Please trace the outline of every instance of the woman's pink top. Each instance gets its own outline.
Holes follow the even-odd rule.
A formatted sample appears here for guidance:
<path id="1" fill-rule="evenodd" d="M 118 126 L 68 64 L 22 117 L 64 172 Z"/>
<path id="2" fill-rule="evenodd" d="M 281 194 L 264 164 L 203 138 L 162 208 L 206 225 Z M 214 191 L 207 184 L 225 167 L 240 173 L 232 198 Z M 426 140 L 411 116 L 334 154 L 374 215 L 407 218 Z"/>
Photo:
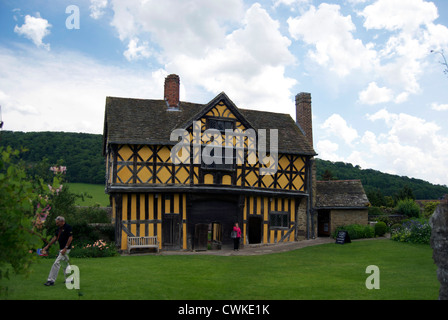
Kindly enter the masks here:
<path id="1" fill-rule="evenodd" d="M 237 238 L 241 238 L 241 229 L 238 227 L 234 226 L 233 228 L 234 229 L 232 230 L 237 232 Z"/>

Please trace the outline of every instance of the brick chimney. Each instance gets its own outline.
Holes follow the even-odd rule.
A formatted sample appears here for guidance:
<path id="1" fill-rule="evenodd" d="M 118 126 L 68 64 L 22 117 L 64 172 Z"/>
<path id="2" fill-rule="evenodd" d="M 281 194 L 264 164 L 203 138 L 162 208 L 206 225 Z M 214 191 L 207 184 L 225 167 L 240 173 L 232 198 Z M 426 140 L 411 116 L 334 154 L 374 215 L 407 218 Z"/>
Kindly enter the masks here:
<path id="1" fill-rule="evenodd" d="M 170 74 L 165 78 L 164 91 L 164 99 L 166 102 L 169 109 L 178 109 L 179 105 L 179 96 L 180 84 L 180 80 L 179 76 L 174 74 Z"/>
<path id="2" fill-rule="evenodd" d="M 313 142 L 312 121 L 311 98 L 311 93 L 303 93 L 296 94 L 296 123 L 300 126 L 308 140 L 311 146 L 313 147 Z"/>

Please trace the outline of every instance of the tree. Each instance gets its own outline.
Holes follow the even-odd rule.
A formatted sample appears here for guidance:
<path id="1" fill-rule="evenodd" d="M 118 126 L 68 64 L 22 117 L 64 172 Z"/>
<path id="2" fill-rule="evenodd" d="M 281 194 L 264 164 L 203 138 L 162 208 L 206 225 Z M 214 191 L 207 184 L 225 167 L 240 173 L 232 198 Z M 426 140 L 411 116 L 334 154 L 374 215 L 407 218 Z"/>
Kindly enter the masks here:
<path id="1" fill-rule="evenodd" d="M 50 188 L 44 183 L 43 179 L 30 179 L 26 172 L 23 162 L 18 160 L 19 152 L 9 147 L 5 149 L 1 147 L 0 150 L 0 279 L 7 278 L 11 269 L 15 273 L 26 273 L 30 264 L 35 260 L 36 254 L 31 253 L 38 248 L 46 240 L 46 235 L 44 230 L 42 224 L 48 214 L 51 201 L 51 193 L 49 189 L 57 187 L 59 179 L 55 177 Z"/>
<path id="2" fill-rule="evenodd" d="M 436 201 L 431 201 L 433 202 L 425 203 L 423 212 L 423 216 L 426 218 L 430 218 L 436 209 L 440 202 Z"/>
<path id="3" fill-rule="evenodd" d="M 385 198 L 383 194 L 380 189 L 376 189 L 366 192 L 366 194 L 368 198 L 371 205 L 374 206 L 378 207 L 385 206 L 386 204 Z"/>
<path id="4" fill-rule="evenodd" d="M 335 180 L 335 178 L 333 174 L 330 170 L 326 169 L 322 175 L 322 180 L 324 181 L 328 181 Z"/>
<path id="5" fill-rule="evenodd" d="M 33 256 L 28 253 L 30 249 L 35 247 L 40 239 L 38 235 L 30 232 L 33 228 L 34 208 L 33 203 L 37 200 L 34 191 L 34 185 L 29 181 L 27 181 L 24 168 L 13 162 L 13 158 L 20 153 L 17 151 L 13 151 L 9 147 L 6 151 L 1 149 L 0 168 L 0 254 L 0 274 L 4 276 L 8 274 L 9 264 L 16 273 L 24 271 L 32 261 Z"/>
<path id="6" fill-rule="evenodd" d="M 414 194 L 412 189 L 408 186 L 410 185 L 405 185 L 399 192 L 394 195 L 395 201 L 398 202 L 398 201 L 408 199 L 415 200 L 416 198 Z"/>
<path id="7" fill-rule="evenodd" d="M 444 52 L 443 50 L 439 51 L 437 51 L 431 50 L 431 53 L 437 53 L 441 55 L 443 60 L 443 61 L 439 62 L 444 66 L 444 68 L 443 72 L 447 75 L 448 75 L 448 63 L 445 57 Z"/>
<path id="8" fill-rule="evenodd" d="M 407 199 L 399 200 L 397 204 L 396 209 L 397 214 L 401 214 L 410 217 L 419 217 L 420 215 L 420 208 L 413 199 Z"/>

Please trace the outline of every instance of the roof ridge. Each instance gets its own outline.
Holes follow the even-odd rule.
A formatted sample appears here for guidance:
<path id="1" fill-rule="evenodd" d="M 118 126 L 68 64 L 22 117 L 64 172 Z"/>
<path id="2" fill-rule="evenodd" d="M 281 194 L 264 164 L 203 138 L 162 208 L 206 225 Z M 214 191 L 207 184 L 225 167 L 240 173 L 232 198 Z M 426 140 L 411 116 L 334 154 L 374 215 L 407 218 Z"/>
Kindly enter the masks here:
<path id="1" fill-rule="evenodd" d="M 346 179 L 342 180 L 318 180 L 315 182 L 320 183 L 325 182 L 323 183 L 330 182 L 361 182 L 361 179 Z"/>

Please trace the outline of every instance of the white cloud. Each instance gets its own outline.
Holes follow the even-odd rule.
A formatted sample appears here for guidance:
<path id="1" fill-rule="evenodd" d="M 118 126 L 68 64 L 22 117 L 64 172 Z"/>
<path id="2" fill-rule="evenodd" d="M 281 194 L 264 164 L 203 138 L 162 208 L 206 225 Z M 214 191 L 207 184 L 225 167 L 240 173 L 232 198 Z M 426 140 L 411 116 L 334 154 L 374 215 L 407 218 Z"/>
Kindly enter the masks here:
<path id="1" fill-rule="evenodd" d="M 324 140 L 319 140 L 316 144 L 316 152 L 318 153 L 318 157 L 322 159 L 325 159 L 333 161 L 343 161 L 342 157 L 338 156 L 336 152 L 337 152 L 339 148 L 338 144 L 326 139 L 322 139 Z"/>
<path id="2" fill-rule="evenodd" d="M 431 109 L 438 111 L 448 111 L 448 104 L 444 104 L 432 103 L 431 105 Z"/>
<path id="3" fill-rule="evenodd" d="M 18 100 L 13 98 L 4 92 L 0 90 L 0 106 L 3 106 L 4 110 L 13 111 L 20 113 L 24 115 L 39 115 L 39 113 L 35 106 L 27 104 L 21 104 Z"/>
<path id="4" fill-rule="evenodd" d="M 310 69 L 317 64 L 321 68 L 310 71 L 321 75 L 321 83 L 328 83 L 332 87 L 341 87 L 347 83 L 352 83 L 357 86 L 364 84 L 364 90 L 358 93 L 360 102 L 370 104 L 389 102 L 399 104 L 408 101 L 412 95 L 422 94 L 421 78 L 428 69 L 428 57 L 431 50 L 440 50 L 448 46 L 448 27 L 435 23 L 438 17 L 437 7 L 432 2 L 421 0 L 375 0 L 366 5 L 367 1 L 349 0 L 350 4 L 358 6 L 357 14 L 363 21 L 363 29 L 356 26 L 351 16 L 342 12 L 341 5 L 324 3 L 316 7 L 312 5 L 302 14 L 296 17 L 291 17 L 287 20 L 291 37 L 306 44 L 309 48 L 307 56 L 312 63 L 306 66 Z M 369 34 L 373 34 L 370 43 L 368 38 Z M 362 41 L 360 35 L 364 36 Z"/>
<path id="5" fill-rule="evenodd" d="M 139 39 L 137 38 L 133 38 L 129 40 L 128 48 L 124 53 L 124 55 L 128 61 L 136 60 L 144 58 L 149 58 L 151 55 L 150 49 L 148 47 L 148 43 L 146 42 L 139 46 L 138 43 L 139 43 Z"/>
<path id="6" fill-rule="evenodd" d="M 150 0 L 143 2 L 130 0 L 126 2 L 112 1 L 114 16 L 112 23 L 122 40 L 137 38 L 141 40 L 148 40 L 148 46 L 155 42 L 158 52 L 151 53 L 165 66 L 167 71 L 181 75 L 181 83 L 186 84 L 187 99 L 191 101 L 208 102 L 201 100 L 193 100 L 196 92 L 203 96 L 205 91 L 215 95 L 224 90 L 240 108 L 269 109 L 279 106 L 278 112 L 294 113 L 294 101 L 290 89 L 296 84 L 296 80 L 285 76 L 285 67 L 296 63 L 295 59 L 289 50 L 291 40 L 281 34 L 279 21 L 274 20 L 257 2 L 243 12 L 243 2 L 236 0 L 223 2 L 197 1 L 185 1 L 180 5 L 178 1 L 155 2 Z M 127 52 L 127 57 L 131 58 L 134 51 L 130 45 Z"/>
<path id="7" fill-rule="evenodd" d="M 214 1 L 204 0 L 186 1 L 166 0 L 162 1 L 154 0 L 130 0 L 126 1 L 112 0 L 111 3 L 114 14 L 111 24 L 115 27 L 121 40 L 131 39 L 137 36 L 141 38 L 144 33 L 149 39 L 154 42 L 162 49 L 163 57 L 168 60 L 174 55 L 180 54 L 203 56 L 211 48 L 218 46 L 224 38 L 228 27 L 227 23 L 239 23 L 243 13 L 243 4 L 242 0 Z"/>
<path id="8" fill-rule="evenodd" d="M 335 114 L 330 117 L 319 127 L 327 133 L 316 142 L 316 150 L 321 158 L 336 161 L 348 162 L 366 168 L 372 168 L 384 172 L 423 179 L 438 184 L 447 184 L 448 178 L 448 139 L 442 132 L 442 128 L 430 121 L 404 113 L 393 113 L 384 108 L 371 115 L 367 115 L 367 119 L 373 122 L 383 122 L 387 129 L 382 132 L 379 125 L 376 132 L 365 130 L 361 136 L 340 116 Z M 335 143 L 335 139 L 341 139 L 347 142 L 345 146 Z"/>
<path id="9" fill-rule="evenodd" d="M 385 108 L 376 113 L 367 117 L 371 121 L 383 120 L 390 130 L 387 134 L 391 137 L 396 138 L 396 140 L 407 145 L 417 145 L 422 149 L 429 152 L 434 149 L 439 145 L 438 141 L 439 137 L 437 133 L 440 131 L 440 127 L 434 123 L 425 120 L 420 118 L 403 113 L 398 114 L 390 113 Z"/>
<path id="10" fill-rule="evenodd" d="M 283 5 L 289 7 L 290 7 L 291 11 L 295 11 L 296 7 L 304 5 L 306 5 L 312 2 L 312 0 L 274 0 L 274 2 L 273 7 L 276 8 Z"/>
<path id="11" fill-rule="evenodd" d="M 342 77 L 349 75 L 353 70 L 357 70 L 369 71 L 376 63 L 376 51 L 372 49 L 370 44 L 366 45 L 359 39 L 355 39 L 352 33 L 356 31 L 356 27 L 352 20 L 350 15 L 346 16 L 341 14 L 339 5 L 323 3 L 318 8 L 311 6 L 309 10 L 299 17 L 288 19 L 289 31 L 292 37 L 297 40 L 303 40 L 307 45 L 312 45 L 315 49 L 308 52 L 309 57 L 320 65 L 328 67 L 332 71 Z"/>
<path id="12" fill-rule="evenodd" d="M 278 112 L 290 113 L 294 111 L 294 104 L 290 89 L 297 82 L 293 79 L 285 76 L 285 67 L 294 63 L 294 57 L 289 51 L 290 40 L 282 35 L 279 30 L 279 23 L 271 18 L 267 12 L 258 4 L 254 4 L 247 11 L 243 21 L 243 26 L 226 36 L 219 46 L 209 49 L 206 55 L 202 57 L 197 57 L 193 55 L 181 54 L 175 57 L 167 67 L 169 71 L 179 72 L 185 83 L 198 85 L 215 94 L 224 91 L 230 96 L 239 107 L 269 110 L 276 107 Z"/>
<path id="13" fill-rule="evenodd" d="M 399 174 L 424 179 L 435 183 L 446 184 L 448 180 L 448 172 L 446 169 L 448 166 L 448 138 L 440 133 L 441 128 L 433 123 L 417 117 L 402 113 L 397 114 L 388 112 L 385 108 L 367 118 L 372 121 L 384 121 L 389 132 L 377 135 L 370 131 L 366 131 L 361 140 L 362 145 L 366 147 L 368 153 L 373 155 L 372 165 L 376 167 L 387 167 L 391 170 Z"/>
<path id="14" fill-rule="evenodd" d="M 98 19 L 102 17 L 104 13 L 104 9 L 106 8 L 108 4 L 108 0 L 90 0 L 91 4 L 89 8 L 91 12 L 90 17 L 92 17 L 94 19 Z"/>
<path id="15" fill-rule="evenodd" d="M 157 58 L 164 66 L 154 72 L 130 70 L 105 65 L 93 59 L 71 52 L 42 53 L 27 51 L 16 56 L 8 50 L 0 48 L 0 87 L 7 97 L 15 97 L 4 105 L 5 127 L 14 130 L 50 130 L 102 132 L 105 96 L 117 96 L 155 98 L 163 96 L 164 74 L 177 73 L 181 78 L 181 99 L 205 103 L 212 97 L 224 90 L 239 107 L 266 110 L 288 113 L 294 113 L 294 98 L 290 91 L 297 81 L 284 75 L 286 66 L 296 63 L 288 48 L 292 41 L 281 34 L 279 22 L 275 20 L 257 3 L 245 10 L 241 0 L 233 0 L 224 2 L 196 1 L 126 1 L 111 0 L 108 5 L 113 13 L 112 24 L 121 40 L 127 45 L 124 55 L 129 61 L 146 58 Z M 36 113 L 36 120 L 30 121 L 27 112 Z"/>
<path id="16" fill-rule="evenodd" d="M 359 14 L 365 18 L 364 26 L 368 29 L 385 29 L 391 31 L 400 30 L 404 30 L 408 32 L 414 32 L 422 25 L 426 25 L 432 23 L 438 16 L 437 7 L 432 2 L 428 2 L 421 0 L 378 0 L 373 4 L 368 6 Z"/>
<path id="17" fill-rule="evenodd" d="M 37 17 L 29 16 L 31 15 L 26 15 L 24 24 L 20 27 L 16 25 L 14 29 L 14 32 L 27 38 L 33 41 L 34 44 L 38 47 L 42 47 L 48 50 L 50 49 L 50 44 L 43 43 L 43 38 L 50 34 L 50 29 L 52 25 L 45 19 L 41 18 L 39 13 L 37 13 Z"/>
<path id="18" fill-rule="evenodd" d="M 2 106 L 4 129 L 18 131 L 62 131 L 75 132 L 102 133 L 103 128 L 105 100 L 107 96 L 119 96 L 141 98 L 147 98 L 162 97 L 164 79 L 167 74 L 164 70 L 147 71 L 128 70 L 112 66 L 105 65 L 100 62 L 77 53 L 69 52 L 63 52 L 53 53 L 31 50 L 17 54 L 0 47 L 0 70 L 5 71 L 0 73 L 0 102 Z"/>
<path id="19" fill-rule="evenodd" d="M 367 156 L 364 152 L 355 150 L 343 161 L 351 164 L 360 166 L 361 168 L 365 168 L 369 167 L 369 163 L 368 158 L 370 158 L 368 154 Z"/>
<path id="20" fill-rule="evenodd" d="M 408 101 L 409 96 L 409 92 L 403 92 L 399 94 L 398 94 L 394 100 L 394 102 L 398 104 L 403 103 L 407 101 Z"/>
<path id="21" fill-rule="evenodd" d="M 297 2 L 299 1 L 297 0 L 275 0 L 273 6 L 276 7 L 283 5 L 288 6 L 290 6 L 296 3 Z M 303 0 L 307 2 L 309 1 L 307 0 Z"/>
<path id="22" fill-rule="evenodd" d="M 241 46 L 259 63 L 267 64 L 275 67 L 279 65 L 292 64 L 295 58 L 287 48 L 291 45 L 291 41 L 280 33 L 278 21 L 272 19 L 267 12 L 258 4 L 253 4 L 247 11 L 243 21 L 243 27 L 234 31 L 227 39 L 232 42 Z"/>
<path id="23" fill-rule="evenodd" d="M 420 78 L 427 67 L 426 60 L 431 50 L 439 50 L 448 45 L 448 27 L 434 23 L 438 16 L 438 11 L 434 3 L 421 0 L 378 0 L 367 6 L 358 14 L 364 18 L 364 27 L 368 30 L 384 30 L 388 32 L 389 38 L 384 45 L 377 45 L 378 55 L 381 61 L 376 70 L 383 81 L 396 92 L 400 92 L 395 99 L 395 103 L 401 103 L 408 100 L 410 94 L 418 94 L 422 92 Z"/>
<path id="24" fill-rule="evenodd" d="M 359 99 L 361 103 L 370 105 L 387 102 L 391 101 L 393 98 L 393 93 L 391 89 L 384 87 L 379 88 L 376 82 L 371 82 L 366 90 L 360 92 L 359 95 Z"/>
<path id="25" fill-rule="evenodd" d="M 369 0 L 347 0 L 350 4 L 355 5 L 359 4 L 364 3 L 367 1 L 371 1 Z"/>
<path id="26" fill-rule="evenodd" d="M 320 127 L 328 132 L 328 133 L 338 137 L 343 140 L 346 144 L 351 145 L 354 140 L 358 138 L 358 134 L 356 130 L 347 124 L 346 120 L 342 118 L 339 114 L 332 114 Z"/>

